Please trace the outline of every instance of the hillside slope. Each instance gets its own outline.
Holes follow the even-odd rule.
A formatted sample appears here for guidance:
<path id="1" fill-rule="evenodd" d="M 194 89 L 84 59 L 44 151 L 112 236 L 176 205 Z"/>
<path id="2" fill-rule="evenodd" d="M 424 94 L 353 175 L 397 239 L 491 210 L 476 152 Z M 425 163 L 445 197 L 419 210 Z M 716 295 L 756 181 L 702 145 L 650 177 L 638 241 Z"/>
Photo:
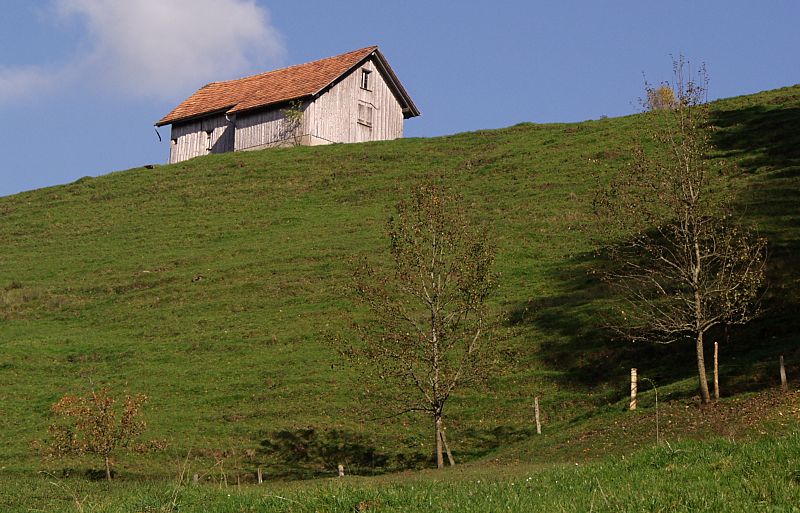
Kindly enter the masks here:
<path id="1" fill-rule="evenodd" d="M 641 116 L 571 124 L 523 125 L 438 138 L 216 155 L 151 170 L 135 169 L 0 199 L 0 449 L 6 473 L 29 472 L 42 466 L 28 442 L 45 434 L 51 404 L 65 393 L 84 390 L 92 383 L 109 383 L 114 389 L 148 394 L 149 436 L 170 441 L 167 454 L 122 460 L 120 471 L 147 474 L 172 474 L 174 458 L 190 450 L 209 465 L 216 455 L 238 456 L 281 429 L 296 434 L 307 428 L 337 433 L 335 443 L 368 443 L 396 469 L 426 459 L 429 453 L 427 420 L 414 417 L 373 421 L 391 414 L 352 385 L 354 373 L 325 341 L 327 332 L 347 333 L 351 317 L 362 315 L 349 296 L 350 260 L 367 255 L 380 259 L 387 246 L 383 228 L 396 200 L 416 180 L 432 172 L 441 174 L 470 201 L 477 219 L 489 226 L 498 247 L 497 269 L 502 275 L 492 308 L 506 318 L 508 374 L 493 380 L 489 393 L 465 390 L 453 400 L 449 435 L 459 460 L 493 454 L 508 442 L 529 440 L 532 396 L 541 395 L 547 425 L 566 429 L 625 396 L 627 370 L 633 365 L 662 386 L 669 399 L 691 396 L 694 389 L 692 348 L 628 346 L 613 340 L 598 326 L 609 292 L 586 273 L 594 258 L 592 200 L 597 184 L 624 166 L 641 131 Z M 770 239 L 770 287 L 765 318 L 735 335 L 722 357 L 723 393 L 755 390 L 774 383 L 773 361 L 783 352 L 794 379 L 798 368 L 800 285 L 797 273 L 800 231 L 800 85 L 714 103 L 714 139 L 720 155 L 737 162 L 743 172 L 731 180 L 744 216 Z M 236 461 L 242 468 L 257 465 L 258 456 Z"/>

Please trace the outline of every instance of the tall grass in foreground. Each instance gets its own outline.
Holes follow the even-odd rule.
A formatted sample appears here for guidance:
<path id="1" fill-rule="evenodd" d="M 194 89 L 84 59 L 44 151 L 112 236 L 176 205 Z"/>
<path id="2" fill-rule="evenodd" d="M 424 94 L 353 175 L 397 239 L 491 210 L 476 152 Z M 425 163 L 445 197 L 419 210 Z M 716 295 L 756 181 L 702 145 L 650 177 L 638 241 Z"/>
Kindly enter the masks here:
<path id="1" fill-rule="evenodd" d="M 756 511 L 800 511 L 800 434 L 794 432 L 783 438 L 766 438 L 743 444 L 724 439 L 703 442 L 689 441 L 642 450 L 629 457 L 588 465 L 473 467 L 463 467 L 444 472 L 424 472 L 413 476 L 399 475 L 370 478 L 347 478 L 298 483 L 220 489 L 208 486 L 186 486 L 175 489 L 163 484 L 119 483 L 110 486 L 78 480 L 55 481 L 45 478 L 18 484 L 38 489 L 36 504 L 14 504 L 14 491 L 4 482 L 5 498 L 0 505 L 4 511 L 37 511 L 138 512 L 176 511 L 187 512 L 336 512 L 349 513 L 361 511 L 387 512 L 476 511 L 484 512 L 517 511 L 693 511 L 751 512 Z"/>

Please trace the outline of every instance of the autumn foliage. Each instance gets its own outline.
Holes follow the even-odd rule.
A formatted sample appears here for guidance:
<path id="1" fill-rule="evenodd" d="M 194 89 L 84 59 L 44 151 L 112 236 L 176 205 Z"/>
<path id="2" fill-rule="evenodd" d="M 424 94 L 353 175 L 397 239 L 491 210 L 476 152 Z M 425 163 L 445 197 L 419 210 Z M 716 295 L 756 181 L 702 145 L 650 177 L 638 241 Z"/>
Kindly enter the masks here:
<path id="1" fill-rule="evenodd" d="M 93 390 L 85 396 L 67 394 L 50 407 L 58 419 L 48 429 L 49 438 L 45 444 L 44 451 L 46 455 L 60 457 L 71 455 L 92 455 L 103 459 L 107 481 L 112 479 L 113 454 L 121 449 L 145 450 L 150 447 L 163 448 L 163 443 L 135 444 L 146 425 L 140 413 L 148 398 L 143 394 L 126 395 L 119 406 L 117 399 L 110 395 L 108 388 L 103 388 L 98 391 Z"/>
<path id="2" fill-rule="evenodd" d="M 646 87 L 647 98 L 645 107 L 648 110 L 654 111 L 675 109 L 678 105 L 678 100 L 676 97 L 674 89 L 669 84 L 663 84 L 658 87 Z"/>

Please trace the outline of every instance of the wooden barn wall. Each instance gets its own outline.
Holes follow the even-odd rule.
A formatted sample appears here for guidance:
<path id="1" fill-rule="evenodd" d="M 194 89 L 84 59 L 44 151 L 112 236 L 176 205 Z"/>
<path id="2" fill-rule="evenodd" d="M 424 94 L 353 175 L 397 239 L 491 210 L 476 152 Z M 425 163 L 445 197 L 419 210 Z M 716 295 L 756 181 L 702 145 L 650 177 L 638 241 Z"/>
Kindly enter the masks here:
<path id="1" fill-rule="evenodd" d="M 402 137 L 404 120 L 401 106 L 373 61 L 371 60 L 358 67 L 315 100 L 303 105 L 304 113 L 301 129 L 301 144 L 309 145 L 360 142 L 395 139 Z M 173 125 L 170 164 L 210 153 L 250 150 L 292 144 L 287 138 L 282 111 L 286 106 L 241 114 L 233 119 L 234 126 L 221 114 L 190 123 Z M 372 127 L 358 122 L 359 103 L 369 105 L 372 109 Z M 361 71 L 365 68 L 370 70 L 370 90 L 361 89 Z M 212 130 L 212 151 L 207 151 L 207 130 Z"/>
<path id="2" fill-rule="evenodd" d="M 234 128 L 231 123 L 226 120 L 224 113 L 192 122 L 172 125 L 171 134 L 170 164 L 211 153 L 222 153 L 234 150 Z M 208 141 L 207 134 L 211 130 L 211 151 L 208 151 Z"/>
<path id="3" fill-rule="evenodd" d="M 309 105 L 305 112 L 311 144 L 359 142 L 396 139 L 402 137 L 404 120 L 402 110 L 400 105 L 372 60 L 357 68 Z M 373 107 L 372 128 L 358 123 L 358 103 L 363 102 Z M 361 73 L 362 68 L 370 69 L 371 90 L 365 90 L 360 87 Z"/>
<path id="4" fill-rule="evenodd" d="M 288 106 L 283 106 L 277 108 L 238 115 L 236 119 L 236 129 L 234 147 L 235 151 L 281 146 L 290 144 L 284 126 L 285 115 L 281 112 Z M 299 131 L 301 135 L 307 133 L 307 120 L 305 114 Z M 308 107 L 303 104 L 303 108 Z"/>

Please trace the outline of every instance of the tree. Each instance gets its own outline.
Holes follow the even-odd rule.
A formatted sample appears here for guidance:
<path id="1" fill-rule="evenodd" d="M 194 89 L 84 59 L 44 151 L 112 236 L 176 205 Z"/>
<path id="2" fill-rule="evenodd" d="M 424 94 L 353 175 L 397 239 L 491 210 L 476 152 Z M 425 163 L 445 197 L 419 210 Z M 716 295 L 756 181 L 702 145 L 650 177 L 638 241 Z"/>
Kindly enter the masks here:
<path id="1" fill-rule="evenodd" d="M 134 448 L 134 443 L 145 427 L 145 423 L 141 418 L 141 410 L 148 398 L 143 395 L 125 396 L 121 408 L 115 407 L 117 400 L 110 395 L 108 387 L 96 391 L 92 390 L 87 396 L 65 395 L 50 408 L 58 418 L 47 430 L 50 437 L 45 446 L 46 454 L 60 457 L 71 454 L 82 455 L 87 454 L 99 456 L 103 460 L 106 479 L 110 481 L 112 477 L 113 455 L 118 449 L 131 448 L 142 450 L 149 445 L 145 444 Z M 163 442 L 150 442 L 152 447 L 163 448 Z"/>
<path id="2" fill-rule="evenodd" d="M 388 224 L 392 265 L 388 268 L 365 261 L 355 272 L 355 288 L 359 297 L 369 308 L 375 322 L 356 326 L 364 346 L 359 353 L 374 370 L 375 377 L 390 386 L 391 394 L 405 412 L 420 411 L 430 416 L 434 429 L 437 467 L 443 467 L 445 451 L 451 466 L 455 464 L 445 436 L 444 415 L 446 403 L 457 388 L 480 380 L 488 369 L 485 339 L 488 335 L 485 303 L 496 282 L 491 272 L 495 252 L 484 232 L 471 225 L 464 209 L 464 200 L 440 186 L 429 182 L 414 187 L 410 199 L 399 202 Z"/>
<path id="3" fill-rule="evenodd" d="M 704 404 L 710 401 L 705 369 L 704 337 L 714 326 L 746 323 L 757 314 L 766 261 L 766 240 L 749 232 L 731 215 L 732 196 L 721 179 L 729 169 L 721 162 L 718 169 L 709 157 L 713 149 L 707 128 L 708 108 L 705 102 L 707 76 L 702 66 L 695 78 L 689 77 L 688 62 L 682 56 L 674 62 L 675 94 L 674 108 L 649 111 L 649 134 L 656 150 L 647 152 L 640 146 L 633 152 L 632 165 L 597 196 L 598 213 L 628 237 L 608 251 L 613 264 L 604 275 L 618 290 L 627 304 L 615 326 L 632 340 L 649 340 L 662 343 L 689 340 L 695 343 L 700 395 Z M 648 87 L 648 98 L 654 97 L 653 89 Z"/>

